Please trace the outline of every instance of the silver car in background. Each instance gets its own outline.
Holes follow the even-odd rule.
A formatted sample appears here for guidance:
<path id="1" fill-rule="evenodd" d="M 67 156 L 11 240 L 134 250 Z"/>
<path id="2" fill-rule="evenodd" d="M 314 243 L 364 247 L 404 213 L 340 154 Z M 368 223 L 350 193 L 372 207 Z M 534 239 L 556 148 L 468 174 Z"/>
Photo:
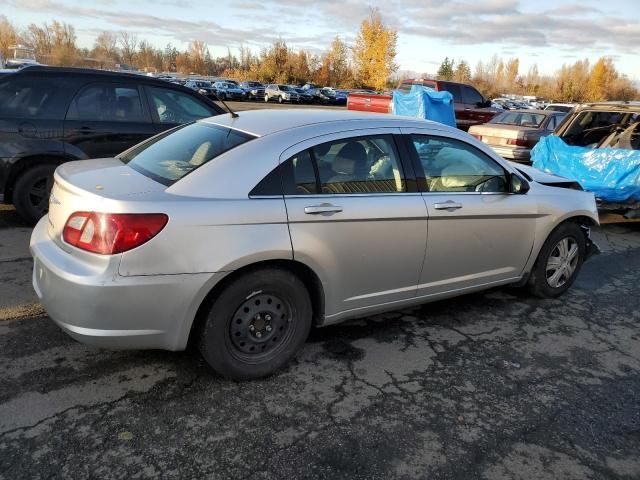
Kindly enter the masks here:
<path id="1" fill-rule="evenodd" d="M 33 285 L 50 317 L 75 339 L 102 347 L 183 350 L 192 337 L 210 366 L 225 376 L 242 380 L 267 375 L 284 365 L 302 347 L 310 328 L 507 284 L 526 286 L 540 297 L 558 297 L 572 285 L 584 260 L 596 249 L 589 239 L 589 227 L 599 222 L 594 198 L 576 183 L 504 161 L 483 144 L 460 130 L 426 121 L 394 116 L 324 110 L 262 110 L 241 112 L 237 118 L 223 115 L 182 126 L 150 139 L 114 158 L 66 163 L 56 170 L 48 215 L 39 222 L 32 235 Z"/>
<path id="2" fill-rule="evenodd" d="M 469 128 L 469 134 L 487 144 L 497 153 L 506 159 L 524 163 L 530 163 L 531 155 L 531 150 L 543 136 L 550 135 L 561 122 L 566 114 L 562 112 L 539 110 L 509 110 L 496 115 L 490 122 L 480 125 L 475 125 Z"/>

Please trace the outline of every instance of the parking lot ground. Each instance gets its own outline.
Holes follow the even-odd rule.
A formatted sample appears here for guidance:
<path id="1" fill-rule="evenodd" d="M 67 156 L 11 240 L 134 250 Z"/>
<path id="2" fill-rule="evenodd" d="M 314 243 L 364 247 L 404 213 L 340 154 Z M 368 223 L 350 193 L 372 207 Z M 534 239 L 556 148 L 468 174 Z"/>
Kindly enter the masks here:
<path id="1" fill-rule="evenodd" d="M 105 351 L 83 346 L 60 331 L 39 307 L 30 287 L 31 261 L 25 258 L 29 232 L 9 208 L 0 209 L 0 479 L 39 478 L 386 479 L 639 479 L 640 473 L 640 228 L 637 224 L 604 226 L 593 234 L 605 252 L 587 262 L 574 288 L 557 300 L 539 300 L 515 289 L 502 288 L 315 330 L 297 359 L 286 369 L 265 380 L 241 383 L 223 380 L 210 372 L 196 353 Z"/>

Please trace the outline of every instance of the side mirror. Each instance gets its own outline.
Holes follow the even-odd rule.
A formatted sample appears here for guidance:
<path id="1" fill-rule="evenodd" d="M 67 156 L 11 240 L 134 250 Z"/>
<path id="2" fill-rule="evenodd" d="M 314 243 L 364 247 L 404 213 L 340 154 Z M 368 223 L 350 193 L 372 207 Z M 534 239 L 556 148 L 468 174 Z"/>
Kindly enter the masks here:
<path id="1" fill-rule="evenodd" d="M 517 194 L 526 194 L 530 189 L 529 183 L 517 175 L 512 173 L 509 179 L 509 187 L 510 193 Z"/>

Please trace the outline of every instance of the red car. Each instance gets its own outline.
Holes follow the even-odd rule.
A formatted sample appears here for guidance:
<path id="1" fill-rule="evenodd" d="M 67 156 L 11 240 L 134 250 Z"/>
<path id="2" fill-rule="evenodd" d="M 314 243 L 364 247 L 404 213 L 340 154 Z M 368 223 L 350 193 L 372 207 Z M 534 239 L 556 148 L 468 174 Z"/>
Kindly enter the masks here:
<path id="1" fill-rule="evenodd" d="M 420 85 L 432 88 L 438 91 L 449 91 L 453 96 L 457 127 L 466 131 L 471 126 L 487 123 L 501 111 L 490 107 L 491 102 L 483 97 L 473 86 L 455 82 L 426 79 L 409 79 L 401 81 L 397 89 L 407 94 L 411 89 L 412 85 Z M 348 98 L 347 106 L 349 110 L 367 111 L 379 113 L 392 113 L 392 96 L 384 95 L 360 93 L 351 93 Z"/>

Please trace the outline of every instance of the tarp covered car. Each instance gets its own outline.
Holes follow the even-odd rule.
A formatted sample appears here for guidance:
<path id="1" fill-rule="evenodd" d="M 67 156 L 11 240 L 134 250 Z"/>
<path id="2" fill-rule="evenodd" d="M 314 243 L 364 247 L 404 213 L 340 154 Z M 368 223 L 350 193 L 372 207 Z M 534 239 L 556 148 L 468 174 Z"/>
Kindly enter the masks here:
<path id="1" fill-rule="evenodd" d="M 535 168 L 577 181 L 586 190 L 592 191 L 598 200 L 601 209 L 617 211 L 627 216 L 640 217 L 640 102 L 602 102 L 579 105 L 571 112 L 557 128 L 554 135 L 541 140 L 532 151 L 531 159 Z"/>
<path id="2" fill-rule="evenodd" d="M 561 138 L 554 136 L 542 137 L 534 148 L 532 154 L 533 168 L 548 172 L 579 182 L 584 189 L 593 192 L 596 197 L 605 202 L 619 202 L 640 201 L 640 150 L 634 150 L 611 148 L 592 148 L 567 145 Z"/>
<path id="3" fill-rule="evenodd" d="M 409 93 L 404 93 L 399 90 L 395 90 L 392 97 L 393 107 L 393 113 L 397 115 L 416 117 L 434 121 L 448 125 L 456 128 L 456 123 L 454 105 L 452 94 L 446 91 L 437 91 L 433 89 L 418 85 L 413 85 Z"/>

